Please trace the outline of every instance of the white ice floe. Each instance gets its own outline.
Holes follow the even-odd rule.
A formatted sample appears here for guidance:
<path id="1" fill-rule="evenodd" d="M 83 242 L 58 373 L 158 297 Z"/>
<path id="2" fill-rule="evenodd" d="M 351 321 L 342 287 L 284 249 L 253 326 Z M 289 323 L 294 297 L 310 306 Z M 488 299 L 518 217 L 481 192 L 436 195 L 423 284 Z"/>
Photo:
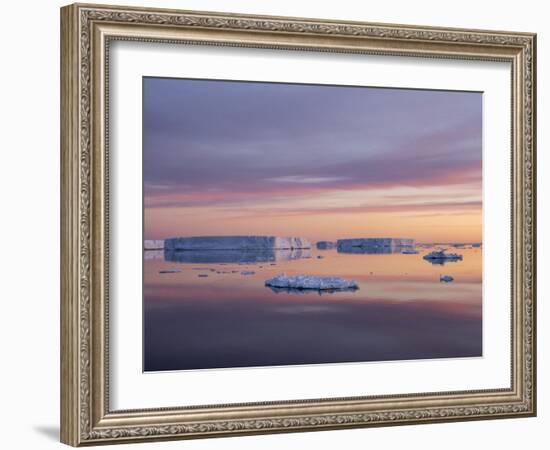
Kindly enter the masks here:
<path id="1" fill-rule="evenodd" d="M 303 275 L 289 276 L 282 274 L 265 281 L 265 285 L 269 287 L 291 289 L 333 290 L 340 290 L 359 289 L 358 284 L 354 281 L 350 281 L 336 277 L 323 277 Z"/>

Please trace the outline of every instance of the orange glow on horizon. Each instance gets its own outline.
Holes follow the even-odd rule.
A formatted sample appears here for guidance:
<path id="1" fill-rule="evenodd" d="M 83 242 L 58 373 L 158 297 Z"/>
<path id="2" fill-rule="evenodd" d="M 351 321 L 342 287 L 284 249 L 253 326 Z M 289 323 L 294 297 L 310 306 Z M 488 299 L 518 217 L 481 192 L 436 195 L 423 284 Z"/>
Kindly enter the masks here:
<path id="1" fill-rule="evenodd" d="M 412 238 L 420 242 L 482 242 L 482 216 L 481 207 L 476 209 L 439 212 L 435 211 L 423 211 L 419 213 L 404 212 L 374 213 L 306 213 L 299 215 L 284 215 L 238 214 L 205 208 L 179 208 L 175 207 L 146 210 L 145 217 L 145 238 L 160 239 L 177 236 L 208 235 L 260 235 L 303 236 L 313 241 L 357 237 L 391 237 Z M 155 230 L 154 233 L 147 233 L 147 230 Z"/>

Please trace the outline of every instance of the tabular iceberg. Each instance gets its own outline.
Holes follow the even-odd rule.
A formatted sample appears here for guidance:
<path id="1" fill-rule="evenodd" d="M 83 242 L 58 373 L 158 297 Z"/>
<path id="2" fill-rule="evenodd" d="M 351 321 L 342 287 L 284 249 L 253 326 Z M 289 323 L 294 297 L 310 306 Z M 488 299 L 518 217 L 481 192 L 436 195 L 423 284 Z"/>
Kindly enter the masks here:
<path id="1" fill-rule="evenodd" d="M 331 241 L 318 241 L 316 244 L 317 249 L 322 250 L 327 250 L 332 249 L 336 247 L 336 243 Z"/>
<path id="2" fill-rule="evenodd" d="M 416 244 L 414 239 L 392 238 L 353 238 L 351 239 L 339 239 L 337 242 L 337 251 L 341 253 L 363 253 L 367 254 L 371 253 L 375 254 L 380 253 L 395 253 L 402 252 L 403 249 L 415 249 Z"/>
<path id="3" fill-rule="evenodd" d="M 144 250 L 160 250 L 164 249 L 164 240 L 144 240 Z"/>
<path id="4" fill-rule="evenodd" d="M 270 249 L 278 250 L 311 249 L 311 244 L 307 239 L 302 237 L 253 236 L 197 236 L 193 237 L 177 237 L 164 240 L 164 249 L 169 250 L 237 250 Z"/>
<path id="5" fill-rule="evenodd" d="M 352 290 L 359 289 L 358 284 L 354 281 L 350 281 L 336 277 L 321 277 L 304 275 L 288 276 L 283 274 L 267 280 L 265 281 L 265 285 L 273 288 L 296 289 L 325 290 Z"/>

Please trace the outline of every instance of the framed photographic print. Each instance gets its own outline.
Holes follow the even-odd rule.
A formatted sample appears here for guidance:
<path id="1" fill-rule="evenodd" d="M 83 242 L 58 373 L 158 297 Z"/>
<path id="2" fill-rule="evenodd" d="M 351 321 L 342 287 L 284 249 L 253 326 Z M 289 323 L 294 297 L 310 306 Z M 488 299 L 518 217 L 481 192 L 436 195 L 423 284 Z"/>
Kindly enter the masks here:
<path id="1" fill-rule="evenodd" d="M 536 415 L 535 286 L 535 142 L 536 35 L 529 33 L 457 29 L 76 4 L 61 8 L 62 319 L 61 340 L 61 440 L 73 446 L 99 444 L 530 416 Z"/>

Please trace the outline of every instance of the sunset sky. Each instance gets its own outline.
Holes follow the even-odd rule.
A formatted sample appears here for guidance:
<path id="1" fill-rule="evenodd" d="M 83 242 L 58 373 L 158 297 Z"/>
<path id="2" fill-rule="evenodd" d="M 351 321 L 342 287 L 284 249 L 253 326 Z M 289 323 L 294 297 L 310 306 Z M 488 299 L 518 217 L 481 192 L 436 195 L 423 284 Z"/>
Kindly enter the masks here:
<path id="1" fill-rule="evenodd" d="M 392 237 L 413 238 L 420 242 L 481 242 L 482 223 L 482 93 L 462 92 L 176 79 L 144 78 L 143 131 L 144 170 L 144 234 L 146 239 L 199 235 L 261 235 L 304 236 L 314 241 L 353 237 Z"/>

